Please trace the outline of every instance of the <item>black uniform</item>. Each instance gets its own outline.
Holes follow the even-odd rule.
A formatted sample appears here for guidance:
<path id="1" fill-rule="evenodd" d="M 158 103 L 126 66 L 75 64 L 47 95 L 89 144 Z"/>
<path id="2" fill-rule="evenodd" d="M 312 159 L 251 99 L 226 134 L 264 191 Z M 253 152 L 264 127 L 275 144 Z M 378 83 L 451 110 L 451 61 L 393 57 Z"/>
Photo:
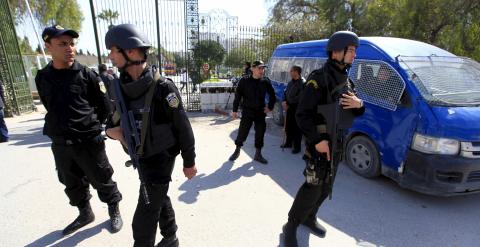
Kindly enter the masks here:
<path id="1" fill-rule="evenodd" d="M 303 90 L 304 84 L 304 80 L 301 78 L 297 80 L 291 80 L 288 84 L 285 93 L 284 97 L 288 107 L 286 115 L 286 141 L 284 145 L 288 147 L 293 145 L 294 150 L 300 150 L 301 144 L 302 134 L 297 124 L 295 116 L 298 105 L 300 98 L 301 93 Z"/>
<path id="2" fill-rule="evenodd" d="M 101 74 L 100 72 L 100 77 L 102 80 L 107 90 L 107 92 L 109 96 L 113 95 L 114 93 L 113 85 L 112 84 L 115 79 L 114 77 L 106 72 L 102 72 Z M 113 101 L 112 100 L 110 106 L 113 110 L 115 108 Z M 108 97 L 110 98 L 112 97 Z"/>
<path id="3" fill-rule="evenodd" d="M 115 78 L 111 75 L 106 72 L 102 72 L 104 73 L 100 73 L 100 77 L 104 83 L 109 93 L 111 94 L 110 92 L 111 90 L 114 91 L 112 90 L 114 89 L 110 89 Z"/>
<path id="4" fill-rule="evenodd" d="M 9 137 L 8 133 L 8 129 L 4 120 L 4 110 L 6 102 L 4 94 L 4 88 L 3 83 L 0 79 L 0 142 L 4 142 L 8 141 Z"/>
<path id="5" fill-rule="evenodd" d="M 95 72 L 75 61 L 70 69 L 55 69 L 51 63 L 38 72 L 35 79 L 40 98 L 47 111 L 43 133 L 52 139 L 52 149 L 60 182 L 65 185 L 65 192 L 69 198 L 71 205 L 81 207 L 87 203 L 91 197 L 89 190 L 89 183 L 97 190 L 100 200 L 108 204 L 112 204 L 120 201 L 122 196 L 112 178 L 113 170 L 106 155 L 104 139 L 101 135 L 101 126 L 110 112 L 109 101 L 103 82 Z"/>
<path id="6" fill-rule="evenodd" d="M 266 124 L 265 120 L 266 114 L 264 113 L 265 101 L 267 94 L 269 98 L 267 107 L 271 110 L 273 110 L 276 100 L 276 95 L 269 79 L 266 77 L 259 79 L 255 79 L 251 76 L 243 77 L 239 82 L 235 94 L 235 99 L 233 103 L 233 112 L 237 112 L 241 101 L 242 108 L 242 115 L 238 135 L 235 143 L 237 147 L 241 147 L 248 136 L 248 134 L 253 123 L 255 123 L 255 147 L 260 150 L 264 144 L 264 136 L 266 129 Z"/>
<path id="7" fill-rule="evenodd" d="M 150 123 L 142 123 L 142 111 L 144 107 L 146 94 L 150 86 L 154 81 L 154 76 L 157 70 L 151 67 L 147 67 L 138 80 L 134 81 L 127 73 L 122 73 L 120 77 L 122 91 L 128 108 L 134 112 L 139 134 L 143 125 L 148 124 L 147 134 L 143 156 L 139 158 L 140 167 L 144 177 L 150 201 L 149 205 L 145 204 L 142 196 L 140 195 L 132 224 L 135 246 L 154 246 L 157 226 L 159 226 L 163 237 L 168 238 L 174 235 L 177 229 L 174 211 L 170 199 L 167 194 L 176 157 L 181 150 L 185 168 L 194 167 L 195 161 L 194 138 L 192 129 L 182 104 L 178 90 L 172 81 L 166 80 L 158 81 L 150 110 Z"/>
<path id="8" fill-rule="evenodd" d="M 314 146 L 323 140 L 330 140 L 329 134 L 323 133 L 319 133 L 317 126 L 321 125 L 326 123 L 322 115 L 317 113 L 317 106 L 334 102 L 337 95 L 331 95 L 332 90 L 338 85 L 348 81 L 347 69 L 340 70 L 332 60 L 328 60 L 325 64 L 322 69 L 312 72 L 307 80 L 306 86 L 302 94 L 298 107 L 296 115 L 297 122 L 304 135 L 306 136 L 306 143 L 307 151 L 311 154 L 314 159 L 319 158 Z M 320 186 L 314 186 L 304 183 L 299 190 L 289 213 L 289 221 L 293 221 L 298 223 L 302 223 L 309 219 L 316 219 L 316 214 L 322 202 L 328 197 L 329 191 L 325 178 Z M 352 110 L 354 115 L 361 115 L 364 111 L 364 107 Z M 319 164 L 322 169 L 328 169 L 330 163 L 323 157 L 324 164 Z M 353 84 L 347 83 L 349 90 L 353 92 Z"/>

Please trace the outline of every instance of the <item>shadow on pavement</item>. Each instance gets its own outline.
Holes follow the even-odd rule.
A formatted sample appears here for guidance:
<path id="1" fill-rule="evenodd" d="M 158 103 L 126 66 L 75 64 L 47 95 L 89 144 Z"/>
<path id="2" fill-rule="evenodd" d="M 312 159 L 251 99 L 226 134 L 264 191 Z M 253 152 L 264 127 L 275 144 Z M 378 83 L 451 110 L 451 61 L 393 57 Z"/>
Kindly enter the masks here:
<path id="1" fill-rule="evenodd" d="M 233 118 L 229 116 L 224 116 L 220 117 L 216 117 L 213 121 L 212 119 L 212 123 L 210 123 L 211 126 L 220 125 L 226 124 L 231 122 L 232 120 L 233 122 Z"/>
<path id="2" fill-rule="evenodd" d="M 44 121 L 44 117 L 40 117 L 40 118 L 31 119 L 19 122 L 22 123 L 28 123 L 40 121 Z"/>
<path id="3" fill-rule="evenodd" d="M 8 145 L 17 146 L 28 146 L 28 148 L 50 147 L 51 145 L 51 141 L 48 137 L 43 135 L 43 127 L 39 127 L 33 129 L 27 130 L 29 131 L 24 134 L 11 134 L 10 137 L 10 144 Z"/>
<path id="4" fill-rule="evenodd" d="M 457 246 L 472 246 L 480 240 L 479 234 L 472 235 L 472 231 L 465 231 L 461 228 L 477 229 L 480 218 L 477 207 L 480 202 L 480 195 L 461 196 L 448 198 L 428 196 L 404 189 L 388 178 L 366 179 L 357 175 L 345 165 L 340 164 L 333 192 L 333 200 L 326 200 L 320 209 L 317 217 L 342 233 L 355 239 L 359 246 L 441 246 L 447 243 L 453 243 Z M 264 165 L 254 161 L 245 164 L 233 170 L 233 162 L 227 161 L 216 171 L 208 175 L 202 174 L 195 180 L 186 182 L 179 187 L 184 192 L 179 199 L 187 203 L 195 203 L 201 192 L 230 184 L 243 177 L 251 177 L 258 173 L 268 176 L 292 197 L 292 201 L 304 180 L 302 173 L 305 164 L 300 155 L 291 155 L 289 148 L 282 152 L 280 147 L 281 139 L 275 134 L 279 130 L 268 127 L 263 154 L 270 164 Z M 297 234 L 298 241 L 300 246 L 309 246 L 310 232 L 304 227 L 299 227 Z M 254 132 L 253 127 L 242 150 L 253 159 L 255 150 L 253 146 Z M 282 226 L 278 225 L 279 236 L 279 246 L 283 246 Z M 233 131 L 229 136 L 233 141 L 236 137 L 237 131 Z M 229 150 L 228 156 L 234 150 Z"/>
<path id="5" fill-rule="evenodd" d="M 104 229 L 109 229 L 108 225 L 110 220 L 107 220 L 91 228 L 86 229 L 77 231 L 75 234 L 65 237 L 62 234 L 62 230 L 57 230 L 50 233 L 42 237 L 25 246 L 27 247 L 39 247 L 48 246 L 52 245 L 62 247 L 69 247 L 77 245 L 83 241 L 100 233 Z M 64 239 L 56 244 L 56 242 L 62 239 L 63 237 Z"/>

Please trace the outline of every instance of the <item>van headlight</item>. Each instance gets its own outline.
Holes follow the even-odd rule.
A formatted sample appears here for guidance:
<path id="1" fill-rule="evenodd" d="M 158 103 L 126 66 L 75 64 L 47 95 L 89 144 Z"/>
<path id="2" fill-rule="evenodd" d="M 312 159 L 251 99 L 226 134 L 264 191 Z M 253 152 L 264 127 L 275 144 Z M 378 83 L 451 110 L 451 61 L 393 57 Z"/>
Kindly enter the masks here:
<path id="1" fill-rule="evenodd" d="M 420 152 L 431 154 L 436 154 L 455 155 L 459 153 L 460 147 L 460 142 L 456 140 L 449 139 L 443 138 L 438 138 L 426 136 L 419 134 L 415 134 L 413 140 L 412 149 L 416 150 Z"/>

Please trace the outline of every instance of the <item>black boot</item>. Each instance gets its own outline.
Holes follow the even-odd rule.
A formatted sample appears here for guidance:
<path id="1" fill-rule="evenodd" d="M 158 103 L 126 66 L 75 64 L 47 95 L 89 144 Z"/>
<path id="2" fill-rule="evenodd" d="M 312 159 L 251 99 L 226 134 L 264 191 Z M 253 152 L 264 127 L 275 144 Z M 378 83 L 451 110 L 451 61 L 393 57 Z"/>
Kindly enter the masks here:
<path id="1" fill-rule="evenodd" d="M 301 148 L 299 147 L 294 147 L 292 150 L 292 154 L 297 154 L 301 152 Z"/>
<path id="2" fill-rule="evenodd" d="M 230 161 L 234 161 L 239 157 L 241 148 L 240 146 L 237 146 L 234 152 L 230 157 L 229 159 Z"/>
<path id="3" fill-rule="evenodd" d="M 316 218 L 317 217 L 310 217 L 301 225 L 303 225 L 310 229 L 313 234 L 321 238 L 324 238 L 326 234 L 326 229 L 322 226 L 319 223 Z"/>
<path id="4" fill-rule="evenodd" d="M 256 154 L 255 152 L 254 160 L 255 160 L 263 164 L 267 164 L 269 162 L 262 156 L 261 151 L 261 149 L 256 149 Z"/>
<path id="5" fill-rule="evenodd" d="M 72 233 L 76 231 L 86 225 L 94 221 L 95 217 L 90 205 L 88 201 L 84 206 L 80 207 L 79 208 L 79 216 L 70 224 L 62 231 L 63 235 L 67 235 Z"/>
<path id="6" fill-rule="evenodd" d="M 293 221 L 289 220 L 283 227 L 284 241 L 284 246 L 287 247 L 298 247 L 297 239 L 296 235 L 298 226 L 298 223 L 296 223 Z"/>
<path id="7" fill-rule="evenodd" d="M 177 235 L 174 235 L 168 238 L 164 238 L 155 246 L 158 247 L 177 247 L 179 246 L 179 242 L 177 237 L 175 236 Z"/>
<path id="8" fill-rule="evenodd" d="M 282 148 L 292 148 L 292 144 L 290 143 L 285 143 L 280 146 Z"/>
<path id="9" fill-rule="evenodd" d="M 109 216 L 110 216 L 111 230 L 112 233 L 116 233 L 116 232 L 120 231 L 123 225 L 123 221 L 119 210 L 119 203 L 117 202 L 118 203 L 109 204 L 108 208 Z"/>

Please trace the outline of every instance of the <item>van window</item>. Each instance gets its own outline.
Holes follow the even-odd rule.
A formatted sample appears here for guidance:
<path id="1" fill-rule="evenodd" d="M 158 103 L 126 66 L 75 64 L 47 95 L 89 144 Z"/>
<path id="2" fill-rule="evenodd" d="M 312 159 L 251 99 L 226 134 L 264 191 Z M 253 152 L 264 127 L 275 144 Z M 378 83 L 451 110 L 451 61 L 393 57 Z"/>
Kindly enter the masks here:
<path id="1" fill-rule="evenodd" d="M 480 105 L 480 64 L 477 62 L 468 58 L 456 57 L 438 57 L 434 56 L 426 57 L 405 57 L 403 56 L 399 58 L 401 62 L 401 66 L 406 69 L 410 79 L 428 103 L 437 105 L 456 106 L 473 106 Z"/>
<path id="2" fill-rule="evenodd" d="M 306 79 L 312 71 L 318 69 L 322 67 L 325 60 L 326 59 L 312 58 L 296 58 L 294 64 L 299 66 L 302 67 L 302 77 L 304 77 Z"/>
<path id="3" fill-rule="evenodd" d="M 382 61 L 364 60 L 356 60 L 350 70 L 350 77 L 360 98 L 367 102 L 390 110 L 395 111 L 405 88 L 405 83 L 396 70 L 387 63 Z"/>
<path id="4" fill-rule="evenodd" d="M 302 77 L 306 79 L 313 70 L 320 69 L 327 60 L 324 58 L 310 58 L 295 57 L 291 58 L 272 58 L 267 74 L 269 78 L 278 82 L 287 83 L 291 80 L 289 73 L 292 66 L 300 66 L 302 69 Z"/>
<path id="5" fill-rule="evenodd" d="M 290 79 L 289 73 L 291 61 L 293 59 L 289 58 L 272 58 L 271 67 L 268 74 L 270 79 L 283 83 L 287 83 Z"/>

